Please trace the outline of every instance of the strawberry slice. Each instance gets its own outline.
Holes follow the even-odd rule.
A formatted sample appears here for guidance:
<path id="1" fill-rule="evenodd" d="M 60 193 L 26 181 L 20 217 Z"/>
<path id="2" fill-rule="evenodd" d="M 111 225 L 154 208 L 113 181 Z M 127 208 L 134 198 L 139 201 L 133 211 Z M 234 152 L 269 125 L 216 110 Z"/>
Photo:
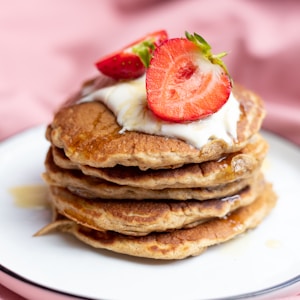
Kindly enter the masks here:
<path id="1" fill-rule="evenodd" d="M 113 78 L 117 80 L 124 79 L 134 79 L 139 77 L 145 73 L 146 67 L 148 67 L 153 50 L 168 38 L 167 32 L 164 30 L 160 30 L 149 34 L 143 37 L 128 45 L 119 51 L 109 55 L 101 59 L 95 63 L 96 67 L 105 75 Z"/>
<path id="2" fill-rule="evenodd" d="M 192 35 L 186 32 L 186 38 L 178 38 L 170 39 L 161 44 L 154 52 L 146 76 L 147 101 L 150 109 L 155 115 L 164 120 L 174 122 L 185 122 L 198 120 L 206 117 L 218 111 L 228 100 L 232 86 L 231 79 L 224 64 L 221 59 L 227 53 L 221 53 L 218 55 L 212 55 L 210 46 L 202 37 L 197 34 Z"/>

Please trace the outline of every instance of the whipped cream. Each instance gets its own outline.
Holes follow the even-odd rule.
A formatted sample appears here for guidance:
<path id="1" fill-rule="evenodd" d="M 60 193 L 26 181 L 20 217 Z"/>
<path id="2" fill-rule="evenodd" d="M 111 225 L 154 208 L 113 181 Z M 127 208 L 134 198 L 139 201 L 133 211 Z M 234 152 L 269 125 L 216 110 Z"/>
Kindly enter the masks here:
<path id="1" fill-rule="evenodd" d="M 195 147 L 200 149 L 204 145 L 210 140 L 215 139 L 222 139 L 227 143 L 231 145 L 237 137 L 237 126 L 240 116 L 240 108 L 239 103 L 231 92 L 228 100 L 219 111 L 203 119 L 187 123 L 175 123 L 162 120 L 156 117 L 147 106 L 145 80 L 145 76 L 142 76 L 137 79 L 129 81 L 118 82 L 111 86 L 93 90 L 93 88 L 88 86 L 82 91 L 82 97 L 78 102 L 100 101 L 106 105 L 115 115 L 118 123 L 122 128 L 120 133 L 127 131 L 137 131 L 157 135 L 181 139 Z"/>

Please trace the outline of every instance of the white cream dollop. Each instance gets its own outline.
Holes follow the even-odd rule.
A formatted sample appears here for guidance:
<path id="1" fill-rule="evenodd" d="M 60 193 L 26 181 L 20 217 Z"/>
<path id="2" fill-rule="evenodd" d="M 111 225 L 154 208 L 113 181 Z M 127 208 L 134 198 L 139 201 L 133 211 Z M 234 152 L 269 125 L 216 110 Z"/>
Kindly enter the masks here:
<path id="1" fill-rule="evenodd" d="M 145 76 L 141 76 L 140 78 L 129 81 L 119 82 L 111 86 L 91 91 L 88 87 L 83 91 L 83 95 L 79 102 L 96 101 L 100 101 L 106 105 L 115 115 L 118 123 L 122 128 L 120 133 L 127 131 L 137 131 L 152 134 L 181 139 L 199 149 L 211 139 L 222 139 L 227 143 L 231 145 L 237 137 L 237 126 L 240 116 L 240 107 L 239 103 L 231 92 L 228 100 L 219 111 L 210 116 L 200 120 L 187 123 L 175 123 L 162 120 L 158 118 L 148 109 L 146 97 Z"/>

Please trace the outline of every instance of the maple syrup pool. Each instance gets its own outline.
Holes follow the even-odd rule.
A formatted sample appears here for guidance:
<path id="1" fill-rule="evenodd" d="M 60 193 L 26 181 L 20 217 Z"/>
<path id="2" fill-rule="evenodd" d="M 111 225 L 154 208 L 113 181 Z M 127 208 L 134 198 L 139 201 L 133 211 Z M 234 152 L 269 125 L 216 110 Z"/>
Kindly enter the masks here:
<path id="1" fill-rule="evenodd" d="M 41 184 L 39 185 L 28 185 L 16 186 L 9 189 L 10 194 L 13 196 L 13 200 L 15 205 L 19 207 L 26 208 L 42 208 L 49 207 L 48 194 L 48 190 L 46 186 Z"/>

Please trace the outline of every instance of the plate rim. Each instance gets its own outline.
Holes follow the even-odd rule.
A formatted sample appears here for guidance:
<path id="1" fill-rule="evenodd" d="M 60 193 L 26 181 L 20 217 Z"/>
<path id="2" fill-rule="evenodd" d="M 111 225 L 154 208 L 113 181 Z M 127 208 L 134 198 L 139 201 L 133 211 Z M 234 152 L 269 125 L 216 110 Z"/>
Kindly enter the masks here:
<path id="1" fill-rule="evenodd" d="M 281 291 L 285 291 L 283 289 L 295 287 L 300 281 L 300 274 L 296 276 L 285 281 L 256 291 L 235 295 L 223 297 L 213 298 L 209 298 L 209 300 L 226 300 L 233 299 L 231 300 L 244 299 L 255 298 L 263 296 L 269 296 L 273 293 Z M 71 297 L 75 299 L 94 300 L 101 299 L 99 298 L 93 298 L 85 296 L 82 296 L 68 292 L 62 291 L 58 289 L 52 288 L 24 277 L 6 267 L 0 262 L 0 271 L 14 279 L 49 292 L 65 296 Z M 46 130 L 47 124 L 40 124 L 35 126 L 23 129 L 15 134 L 4 139 L 0 141 L 0 152 L 4 150 L 4 148 L 9 146 L 9 144 L 16 142 L 19 138 L 23 138 L 24 136 L 36 131 L 41 131 Z M 300 148 L 300 145 L 293 142 L 272 131 L 263 128 L 261 131 L 262 135 L 266 134 L 276 139 L 276 142 L 284 143 L 286 146 L 294 149 L 299 152 Z M 300 284 L 299 286 L 299 292 L 300 290 Z M 3 283 L 0 281 L 1 285 Z M 5 284 L 2 285 L 6 286 Z"/>
<path id="2" fill-rule="evenodd" d="M 289 288 L 297 285 L 297 283 L 300 283 L 300 273 L 299 275 L 283 282 L 264 289 L 261 289 L 257 291 L 245 293 L 242 294 L 223 297 L 213 298 L 207 298 L 210 300 L 239 300 L 252 298 L 256 298 L 262 296 L 266 296 L 270 295 L 275 292 L 284 290 L 285 288 Z M 98 300 L 102 298 L 92 298 L 90 297 L 77 295 L 70 292 L 65 292 L 58 289 L 51 288 L 39 283 L 33 281 L 24 277 L 9 269 L 0 264 L 0 271 L 12 278 L 35 287 L 42 289 L 49 292 L 71 297 L 75 299 L 90 300 Z"/>

